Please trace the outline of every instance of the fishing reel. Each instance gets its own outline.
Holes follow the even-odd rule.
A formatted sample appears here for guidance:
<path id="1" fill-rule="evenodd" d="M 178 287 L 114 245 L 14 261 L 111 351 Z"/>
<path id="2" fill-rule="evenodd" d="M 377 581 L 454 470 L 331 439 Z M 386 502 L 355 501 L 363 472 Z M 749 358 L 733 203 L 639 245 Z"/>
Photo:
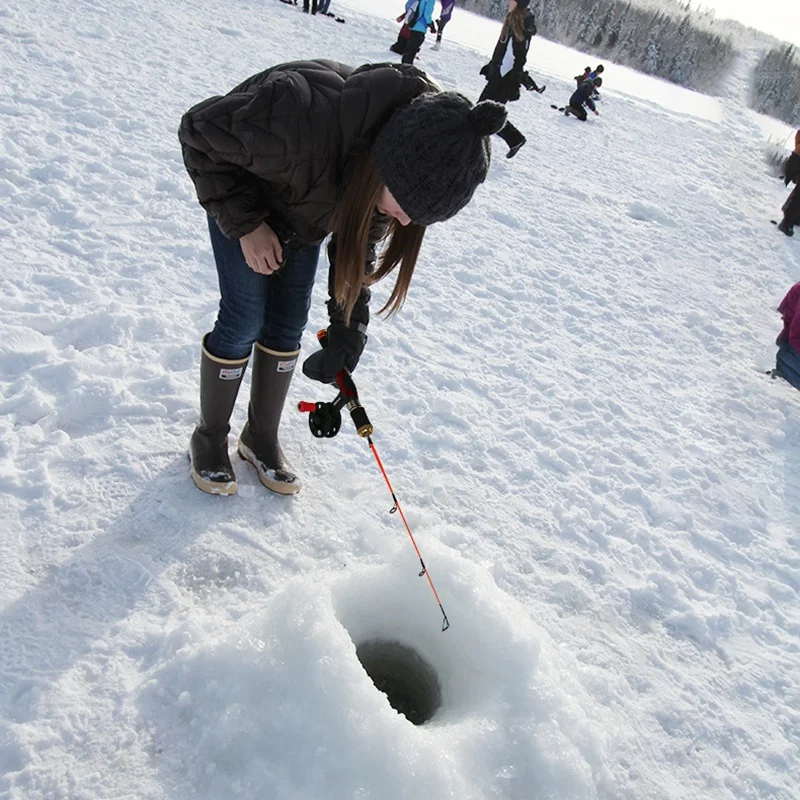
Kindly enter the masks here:
<path id="1" fill-rule="evenodd" d="M 348 370 L 344 369 L 335 376 L 339 392 L 332 402 L 298 402 L 298 411 L 309 414 L 309 429 L 315 438 L 331 438 L 337 435 L 342 423 L 341 410 L 346 407 L 349 411 L 359 436 L 369 438 L 373 432 L 373 428 L 364 409 L 359 402 L 357 389 Z M 322 330 L 316 335 L 322 347 L 326 347 L 327 331 Z"/>

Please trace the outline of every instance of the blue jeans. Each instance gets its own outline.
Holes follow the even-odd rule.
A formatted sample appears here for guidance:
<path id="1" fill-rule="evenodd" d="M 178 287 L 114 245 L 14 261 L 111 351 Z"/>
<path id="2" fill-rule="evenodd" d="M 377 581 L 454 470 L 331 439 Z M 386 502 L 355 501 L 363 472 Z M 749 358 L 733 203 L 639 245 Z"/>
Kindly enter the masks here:
<path id="1" fill-rule="evenodd" d="M 206 342 L 206 347 L 211 354 L 219 358 L 238 360 L 248 357 L 255 342 L 275 351 L 290 352 L 298 349 L 307 322 L 319 254 L 320 245 L 301 247 L 294 245 L 284 248 L 285 263 L 277 272 L 268 276 L 257 273 L 250 269 L 245 260 L 238 240 L 230 240 L 222 233 L 214 220 L 209 216 L 208 221 L 211 240 L 217 268 L 221 298 L 216 323 Z"/>
<path id="2" fill-rule="evenodd" d="M 795 388 L 800 389 L 800 354 L 786 340 L 780 343 L 776 359 L 776 366 L 781 375 Z"/>
<path id="3" fill-rule="evenodd" d="M 329 8 L 331 0 L 319 0 L 318 5 L 318 13 L 326 14 Z"/>

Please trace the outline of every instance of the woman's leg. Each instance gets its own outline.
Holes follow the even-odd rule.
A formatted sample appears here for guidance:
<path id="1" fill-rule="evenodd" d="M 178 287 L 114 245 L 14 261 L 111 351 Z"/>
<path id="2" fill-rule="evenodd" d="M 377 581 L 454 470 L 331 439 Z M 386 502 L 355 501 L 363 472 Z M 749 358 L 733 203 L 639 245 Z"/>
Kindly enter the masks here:
<path id="1" fill-rule="evenodd" d="M 269 349 L 281 352 L 296 351 L 300 346 L 300 341 L 307 322 L 319 255 L 320 245 L 298 248 L 288 248 L 284 254 L 285 262 L 281 269 L 269 277 L 264 307 L 263 324 L 258 334 L 258 343 Z"/>
<path id="2" fill-rule="evenodd" d="M 237 485 L 228 452 L 229 423 L 254 342 L 263 326 L 267 281 L 266 276 L 256 274 L 247 267 L 238 241 L 226 239 L 210 216 L 208 223 L 217 268 L 221 297 L 218 318 L 213 331 L 204 338 L 201 354 L 200 377 L 200 419 L 190 440 L 191 475 L 198 488 L 210 494 L 230 495 L 236 493 Z"/>
<path id="3" fill-rule="evenodd" d="M 248 421 L 239 439 L 239 454 L 256 468 L 260 481 L 268 488 L 282 494 L 293 494 L 300 490 L 301 482 L 284 455 L 278 439 L 278 431 L 284 405 L 300 352 L 300 340 L 307 321 L 319 252 L 319 245 L 303 248 L 286 248 L 284 266 L 269 278 L 269 291 L 265 308 L 264 323 L 254 352 Z"/>
<path id="4" fill-rule="evenodd" d="M 526 142 L 525 136 L 509 121 L 507 121 L 497 135 L 504 140 L 509 145 L 509 150 L 507 154 L 507 158 L 512 158 Z"/>
<path id="5" fill-rule="evenodd" d="M 241 359 L 249 356 L 254 343 L 258 338 L 264 324 L 265 309 L 269 292 L 269 277 L 255 272 L 249 268 L 245 260 L 238 240 L 231 240 L 224 236 L 214 220 L 209 215 L 208 222 L 210 235 L 217 268 L 219 285 L 221 296 L 217 320 L 206 341 L 206 347 L 213 356 L 224 359 Z"/>

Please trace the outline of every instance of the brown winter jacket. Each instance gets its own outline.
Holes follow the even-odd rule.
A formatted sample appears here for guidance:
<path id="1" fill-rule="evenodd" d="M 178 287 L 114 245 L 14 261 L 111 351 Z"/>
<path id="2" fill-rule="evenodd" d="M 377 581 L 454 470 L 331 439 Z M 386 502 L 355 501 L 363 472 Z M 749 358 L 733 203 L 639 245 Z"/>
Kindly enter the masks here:
<path id="1" fill-rule="evenodd" d="M 370 147 L 380 129 L 396 107 L 407 103 L 421 93 L 440 90 L 423 72 L 410 64 L 369 64 L 356 69 L 334 61 L 312 60 L 278 65 L 248 79 L 226 95 L 211 98 L 193 107 L 183 116 L 179 131 L 185 165 L 194 183 L 199 201 L 228 238 L 238 238 L 256 229 L 263 220 L 284 238 L 288 232 L 305 244 L 319 243 L 330 231 L 330 220 L 336 201 L 356 157 Z"/>

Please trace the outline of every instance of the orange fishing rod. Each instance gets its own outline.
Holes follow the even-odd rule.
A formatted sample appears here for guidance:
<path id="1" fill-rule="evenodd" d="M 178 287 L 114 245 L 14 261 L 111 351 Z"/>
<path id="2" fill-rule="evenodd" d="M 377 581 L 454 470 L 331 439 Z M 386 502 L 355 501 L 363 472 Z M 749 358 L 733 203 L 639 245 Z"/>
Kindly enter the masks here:
<path id="1" fill-rule="evenodd" d="M 298 411 L 309 414 L 309 426 L 313 435 L 318 438 L 331 438 L 337 434 L 341 426 L 341 409 L 347 406 L 359 436 L 366 439 L 390 492 L 394 505 L 389 514 L 399 513 L 421 565 L 420 577 L 426 576 L 443 617 L 442 631 L 446 631 L 450 624 L 434 584 L 425 564 L 413 534 L 400 505 L 379 455 L 372 439 L 373 428 L 364 409 L 360 404 L 356 387 L 348 370 L 344 369 L 335 377 L 339 392 L 334 401 L 327 403 L 299 402 Z M 318 339 L 325 348 L 325 331 L 320 331 Z"/>

